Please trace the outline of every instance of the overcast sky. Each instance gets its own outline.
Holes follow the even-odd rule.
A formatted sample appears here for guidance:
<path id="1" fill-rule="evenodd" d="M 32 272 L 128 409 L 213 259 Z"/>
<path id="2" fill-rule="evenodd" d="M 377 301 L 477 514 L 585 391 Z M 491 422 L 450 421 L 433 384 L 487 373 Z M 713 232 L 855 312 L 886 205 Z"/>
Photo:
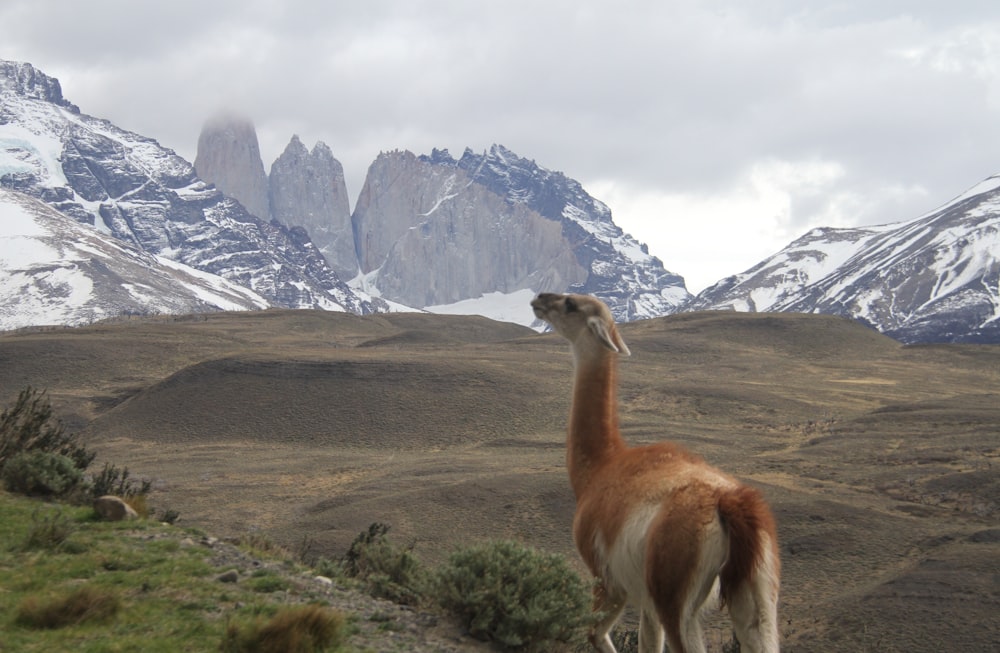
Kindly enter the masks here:
<path id="1" fill-rule="evenodd" d="M 193 162 L 199 133 L 206 119 L 223 110 L 234 110 L 255 122 L 266 170 L 296 133 L 308 147 L 323 140 L 343 164 L 352 204 L 360 191 L 368 167 L 381 150 L 405 149 L 421 154 L 447 147 L 457 158 L 467 146 L 480 152 L 495 142 L 579 181 L 612 209 L 615 222 L 642 242 L 672 271 L 683 275 L 691 292 L 751 266 L 815 226 L 852 226 L 914 219 L 1000 170 L 1000 5 L 996 1 L 880 0 L 648 0 L 506 0 L 502 2 L 391 0 L 174 0 L 154 3 L 131 0 L 1 0 L 0 5 L 0 58 L 29 62 L 61 81 L 65 96 L 85 112 L 155 139 Z"/>

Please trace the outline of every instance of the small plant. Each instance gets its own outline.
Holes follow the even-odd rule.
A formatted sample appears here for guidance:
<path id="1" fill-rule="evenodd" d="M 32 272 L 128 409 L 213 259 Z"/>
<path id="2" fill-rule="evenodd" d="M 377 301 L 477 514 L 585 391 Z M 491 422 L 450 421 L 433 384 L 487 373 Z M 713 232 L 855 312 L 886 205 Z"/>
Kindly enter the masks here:
<path id="1" fill-rule="evenodd" d="M 283 547 L 275 542 L 265 534 L 258 531 L 252 531 L 239 536 L 237 544 L 241 547 L 252 553 L 263 557 L 280 558 L 286 558 L 290 557 L 290 553 Z"/>
<path id="2" fill-rule="evenodd" d="M 66 433 L 61 422 L 54 417 L 50 402 L 44 392 L 40 392 L 29 386 L 21 391 L 14 405 L 3 410 L 0 414 L 0 468 L 5 467 L 10 458 L 20 453 L 38 451 L 62 455 L 72 460 L 75 467 L 83 472 L 94 459 L 95 454 L 90 452 L 79 442 L 75 434 Z"/>
<path id="3" fill-rule="evenodd" d="M 611 634 L 612 641 L 618 653 L 638 653 L 638 630 L 622 628 L 616 628 Z"/>
<path id="4" fill-rule="evenodd" d="M 551 650 L 558 643 L 569 645 L 578 643 L 587 627 L 592 623 L 589 588 L 571 568 L 562 556 L 544 553 L 511 541 L 499 541 L 455 551 L 438 575 L 438 598 L 442 606 L 456 614 L 475 638 L 494 641 L 506 648 L 539 651 Z"/>
<path id="5" fill-rule="evenodd" d="M 220 649 L 224 653 L 312 653 L 338 649 L 346 637 L 346 619 L 342 613 L 314 605 L 282 609 L 269 620 L 259 619 L 251 624 L 242 626 L 232 623 L 228 624 Z"/>
<path id="6" fill-rule="evenodd" d="M 150 516 L 150 509 L 147 494 L 135 494 L 124 498 L 125 503 L 127 504 L 135 511 L 139 518 L 145 519 Z"/>
<path id="7" fill-rule="evenodd" d="M 100 473 L 94 475 L 91 480 L 91 490 L 94 498 L 109 495 L 114 495 L 126 500 L 134 497 L 148 495 L 151 490 L 152 481 L 144 480 L 138 484 L 131 478 L 127 467 L 121 468 L 106 462 Z"/>
<path id="8" fill-rule="evenodd" d="M 20 626 L 37 629 L 53 629 L 88 622 L 104 622 L 115 616 L 121 607 L 121 600 L 115 593 L 86 584 L 65 595 L 44 599 L 32 596 L 25 599 L 18 606 L 15 617 L 15 623 Z"/>
<path id="9" fill-rule="evenodd" d="M 64 547 L 69 537 L 76 531 L 76 527 L 68 518 L 64 516 L 61 510 L 53 512 L 50 516 L 40 516 L 38 509 L 32 513 L 32 525 L 21 547 L 22 551 L 34 551 L 38 550 L 55 551 Z"/>
<path id="10" fill-rule="evenodd" d="M 172 525 L 176 523 L 180 517 L 180 515 L 178 511 L 171 509 L 165 509 L 160 517 L 160 521 Z"/>
<path id="11" fill-rule="evenodd" d="M 82 472 L 68 456 L 44 451 L 33 450 L 18 453 L 7 460 L 0 473 L 5 488 L 9 491 L 31 496 L 54 497 L 66 496 L 79 487 L 83 480 Z"/>
<path id="12" fill-rule="evenodd" d="M 259 570 L 246 584 L 247 588 L 259 593 L 271 593 L 285 590 L 288 586 L 287 582 L 279 576 L 264 570 Z"/>
<path id="13" fill-rule="evenodd" d="M 430 575 L 410 549 L 401 549 L 391 544 L 387 537 L 388 526 L 381 523 L 372 523 L 366 532 L 360 533 L 351 544 L 344 561 L 344 570 L 347 575 L 364 580 L 368 587 L 368 591 L 375 596 L 406 605 L 415 605 L 420 603 L 427 594 Z"/>

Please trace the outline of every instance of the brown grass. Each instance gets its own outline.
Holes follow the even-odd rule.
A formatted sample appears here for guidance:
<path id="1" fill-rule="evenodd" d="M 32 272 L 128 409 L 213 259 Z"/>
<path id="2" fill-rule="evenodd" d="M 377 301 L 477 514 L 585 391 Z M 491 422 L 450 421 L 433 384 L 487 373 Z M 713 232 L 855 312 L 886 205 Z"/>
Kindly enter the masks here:
<path id="1" fill-rule="evenodd" d="M 221 648 L 222 653 L 310 653 L 337 649 L 346 637 L 346 619 L 342 613 L 315 605 L 282 609 L 269 620 L 259 620 L 251 624 L 241 626 L 235 623 L 229 623 Z"/>
<path id="2" fill-rule="evenodd" d="M 341 556 L 358 533 L 377 520 L 391 525 L 393 538 L 430 563 L 443 560 L 455 545 L 490 539 L 514 539 L 576 559 L 570 536 L 573 502 L 564 469 L 564 430 L 572 365 L 563 340 L 478 318 L 416 315 L 352 316 L 312 311 L 265 311 L 0 335 L 0 402 L 9 402 L 25 384 L 47 389 L 57 413 L 106 459 L 154 481 L 151 507 L 176 509 L 184 523 L 230 538 L 257 531 L 290 550 L 307 538 L 318 555 Z M 620 364 L 622 431 L 634 444 L 672 438 L 761 489 L 776 513 L 784 565 L 782 612 L 785 651 L 984 650 L 1000 637 L 1000 598 L 990 583 L 1000 551 L 994 532 L 1000 512 L 1000 346 L 953 345 L 907 347 L 849 321 L 822 316 L 695 313 L 623 325 L 622 332 L 634 355 Z M 714 621 L 710 641 L 727 641 L 728 626 Z"/>
<path id="3" fill-rule="evenodd" d="M 121 600 L 114 592 L 89 585 L 85 585 L 66 593 L 54 596 L 33 596 L 26 599 L 18 606 L 15 617 L 15 623 L 23 627 L 39 629 L 52 629 L 89 622 L 104 622 L 115 616 L 121 608 Z"/>

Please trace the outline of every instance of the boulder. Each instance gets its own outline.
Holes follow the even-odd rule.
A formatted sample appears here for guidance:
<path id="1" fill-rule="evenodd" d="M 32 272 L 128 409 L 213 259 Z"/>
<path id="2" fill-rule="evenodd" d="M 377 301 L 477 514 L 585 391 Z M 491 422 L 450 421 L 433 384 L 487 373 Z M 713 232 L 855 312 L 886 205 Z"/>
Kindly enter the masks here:
<path id="1" fill-rule="evenodd" d="M 121 521 L 137 519 L 139 514 L 121 498 L 113 495 L 106 495 L 96 499 L 93 504 L 95 512 L 103 519 L 109 521 Z"/>

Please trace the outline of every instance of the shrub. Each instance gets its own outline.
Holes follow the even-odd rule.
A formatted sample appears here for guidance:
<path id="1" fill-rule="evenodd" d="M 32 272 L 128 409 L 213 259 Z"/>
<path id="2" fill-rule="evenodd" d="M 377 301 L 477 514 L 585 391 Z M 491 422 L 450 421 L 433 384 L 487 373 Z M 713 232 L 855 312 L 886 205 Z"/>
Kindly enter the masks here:
<path id="1" fill-rule="evenodd" d="M 68 456 L 48 452 L 34 450 L 18 453 L 8 459 L 0 472 L 5 488 L 9 491 L 34 496 L 57 497 L 65 496 L 79 487 L 83 480 L 82 472 Z"/>
<path id="2" fill-rule="evenodd" d="M 88 622 L 101 622 L 109 620 L 118 612 L 121 606 L 121 599 L 113 592 L 86 585 L 74 590 L 68 594 L 46 599 L 30 596 L 23 600 L 17 609 L 14 622 L 23 627 L 39 629 L 53 629 Z"/>
<path id="3" fill-rule="evenodd" d="M 401 549 L 390 543 L 387 537 L 388 526 L 381 523 L 372 523 L 366 532 L 360 533 L 352 543 L 345 557 L 343 568 L 347 575 L 364 580 L 368 587 L 368 591 L 376 597 L 383 598 L 405 605 L 415 605 L 420 603 L 427 594 L 430 575 L 415 556 L 410 549 Z"/>
<path id="4" fill-rule="evenodd" d="M 590 589 L 569 566 L 564 557 L 554 554 L 547 554 L 514 542 L 499 541 L 457 550 L 438 572 L 438 598 L 442 606 L 458 616 L 474 637 L 494 641 L 505 647 L 537 651 L 550 650 L 558 643 L 574 646 L 582 640 L 585 630 L 593 621 L 590 609 Z"/>
<path id="5" fill-rule="evenodd" d="M 179 512 L 175 510 L 171 509 L 165 509 L 162 514 L 160 520 L 165 523 L 170 524 L 175 524 L 178 520 L 180 516 Z"/>
<path id="6" fill-rule="evenodd" d="M 228 624 L 220 650 L 224 653 L 310 653 L 339 648 L 346 636 L 346 619 L 342 613 L 317 606 L 312 605 L 283 609 L 268 621 L 258 620 L 242 627 L 234 623 Z"/>
<path id="7" fill-rule="evenodd" d="M 80 471 L 85 470 L 96 456 L 79 443 L 76 435 L 66 433 L 60 421 L 54 418 L 50 402 L 43 392 L 39 392 L 29 386 L 21 391 L 14 405 L 3 410 L 0 414 L 0 468 L 5 467 L 8 460 L 19 453 L 37 451 L 58 454 L 68 457 Z"/>
<path id="8" fill-rule="evenodd" d="M 283 559 L 290 557 L 290 553 L 283 547 L 275 542 L 267 535 L 258 531 L 252 531 L 239 536 L 237 543 L 238 545 L 256 556 Z"/>
<path id="9" fill-rule="evenodd" d="M 133 497 L 147 495 L 151 490 L 151 481 L 145 480 L 138 485 L 131 478 L 127 467 L 120 469 L 106 462 L 100 473 L 94 475 L 91 480 L 91 490 L 94 498 L 109 495 L 113 495 L 127 500 Z"/>

